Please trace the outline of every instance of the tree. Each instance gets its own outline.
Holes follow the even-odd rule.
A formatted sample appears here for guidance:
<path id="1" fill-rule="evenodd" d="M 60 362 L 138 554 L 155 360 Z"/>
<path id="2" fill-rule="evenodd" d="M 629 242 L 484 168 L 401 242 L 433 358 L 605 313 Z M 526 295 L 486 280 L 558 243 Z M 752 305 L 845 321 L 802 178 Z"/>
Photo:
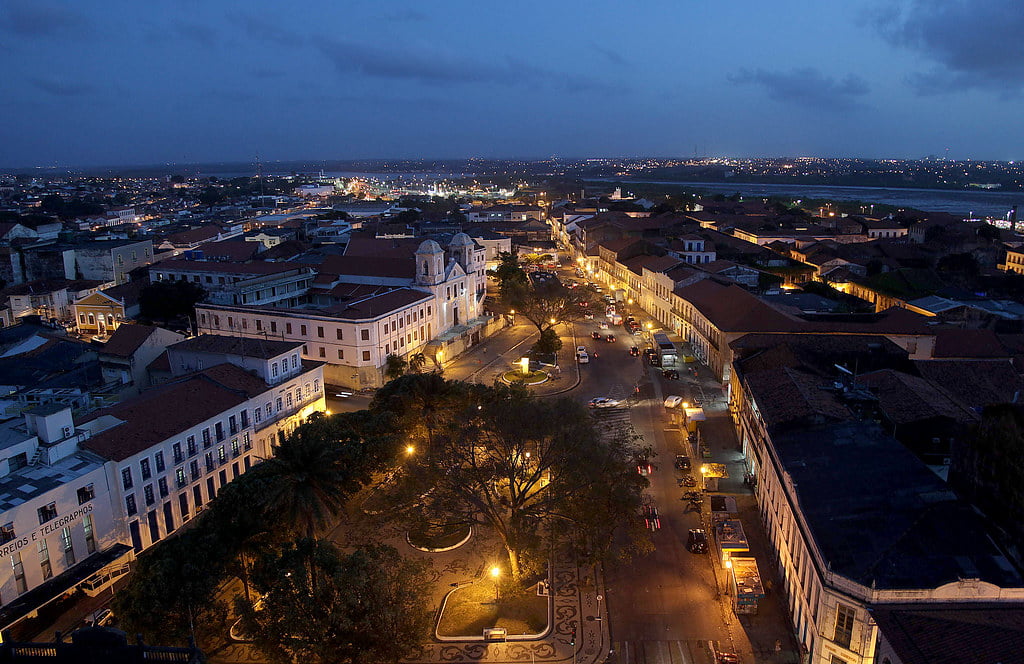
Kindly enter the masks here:
<path id="1" fill-rule="evenodd" d="M 198 284 L 181 280 L 154 282 L 141 290 L 139 302 L 141 315 L 146 318 L 167 321 L 194 315 L 195 304 L 205 299 L 206 291 Z"/>
<path id="2" fill-rule="evenodd" d="M 504 307 L 529 320 L 542 333 L 560 323 L 572 322 L 581 318 L 589 311 L 589 302 L 597 297 L 595 292 L 588 288 L 568 289 L 556 279 L 549 279 L 532 283 L 529 277 L 520 265 L 517 255 L 504 252 L 499 257 L 499 265 L 488 274 L 499 282 L 499 299 Z"/>
<path id="3" fill-rule="evenodd" d="M 266 516 L 281 525 L 283 533 L 293 536 L 314 538 L 339 514 L 349 496 L 361 488 L 360 471 L 351 466 L 351 453 L 336 437 L 343 434 L 330 418 L 320 415 L 297 429 L 280 444 L 273 447 L 274 455 L 257 467 L 263 495 L 262 506 Z"/>
<path id="4" fill-rule="evenodd" d="M 405 560 L 393 548 L 386 546 L 363 547 L 345 556 L 331 543 L 305 539 L 264 560 L 252 578 L 262 595 L 261 610 L 244 601 L 236 603 L 247 631 L 253 637 L 256 647 L 273 661 L 290 664 L 294 662 L 369 664 L 386 661 L 401 661 L 413 647 L 428 637 L 431 616 L 423 599 L 428 584 L 427 563 Z"/>
<path id="5" fill-rule="evenodd" d="M 426 356 L 422 353 L 416 353 L 409 358 L 409 370 L 414 373 L 420 372 L 426 364 Z"/>
<path id="6" fill-rule="evenodd" d="M 386 358 L 385 375 L 389 380 L 395 379 L 405 374 L 409 366 L 409 362 L 404 358 L 390 353 Z"/>
<path id="7" fill-rule="evenodd" d="M 505 548 L 512 578 L 518 580 L 530 572 L 530 562 L 544 556 L 546 545 L 568 541 L 599 556 L 605 555 L 624 529 L 635 523 L 646 479 L 636 473 L 636 465 L 651 452 L 638 446 L 636 438 L 621 430 L 598 431 L 586 410 L 573 400 L 539 400 L 518 388 L 474 386 L 451 392 L 446 404 L 445 426 L 397 468 L 394 482 L 386 490 L 397 517 L 411 524 L 423 521 L 472 524 L 493 529 Z"/>
<path id="8" fill-rule="evenodd" d="M 125 629 L 132 634 L 141 633 L 146 640 L 165 643 L 177 641 L 183 643 L 194 633 L 200 643 L 222 636 L 222 626 L 227 614 L 226 607 L 216 599 L 219 584 L 224 574 L 226 560 L 220 539 L 214 534 L 202 529 L 190 529 L 162 542 L 138 559 L 125 587 L 115 594 L 112 607 Z"/>
<path id="9" fill-rule="evenodd" d="M 552 329 L 547 329 L 542 332 L 537 342 L 533 343 L 531 351 L 540 354 L 550 354 L 555 353 L 562 348 L 563 343 L 557 333 Z"/>
<path id="10" fill-rule="evenodd" d="M 982 223 L 977 230 L 978 237 L 990 243 L 997 242 L 1001 239 L 1001 231 L 996 227 L 987 223 Z"/>

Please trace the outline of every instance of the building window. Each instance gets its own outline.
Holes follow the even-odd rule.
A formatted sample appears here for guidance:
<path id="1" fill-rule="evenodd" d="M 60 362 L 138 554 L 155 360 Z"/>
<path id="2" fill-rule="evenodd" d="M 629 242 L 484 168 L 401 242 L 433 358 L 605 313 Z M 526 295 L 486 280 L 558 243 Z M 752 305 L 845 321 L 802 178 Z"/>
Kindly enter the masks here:
<path id="1" fill-rule="evenodd" d="M 183 487 L 187 484 L 185 472 L 183 467 L 176 469 L 175 474 L 176 482 L 176 486 L 179 488 Z"/>
<path id="2" fill-rule="evenodd" d="M 193 496 L 195 504 L 197 509 L 203 505 L 202 490 L 202 486 L 197 484 L 193 488 Z"/>
<path id="3" fill-rule="evenodd" d="M 211 437 L 209 428 L 204 428 L 202 431 L 202 435 L 203 445 L 204 449 L 211 447 Z"/>
<path id="4" fill-rule="evenodd" d="M 229 424 L 229 435 L 235 435 L 238 431 L 237 420 L 237 416 L 231 415 L 228 420 Z"/>
<path id="5" fill-rule="evenodd" d="M 834 642 L 843 647 L 849 649 L 851 642 L 856 613 L 855 609 L 846 606 L 842 604 L 838 604 L 837 608 L 835 632 Z"/>
<path id="6" fill-rule="evenodd" d="M 252 446 L 249 432 L 245 432 L 243 435 L 243 449 L 247 451 L 251 449 Z"/>
<path id="7" fill-rule="evenodd" d="M 130 516 L 137 514 L 137 508 L 135 499 L 134 495 L 130 495 L 125 498 L 126 512 Z"/>
<path id="8" fill-rule="evenodd" d="M 215 482 L 212 476 L 207 479 L 207 491 L 209 500 L 213 500 L 216 496 Z"/>
<path id="9" fill-rule="evenodd" d="M 365 328 L 360 331 L 360 335 L 362 340 L 369 340 L 370 337 L 368 328 Z"/>
<path id="10" fill-rule="evenodd" d="M 199 465 L 197 460 L 192 460 L 189 465 L 190 471 L 190 477 L 191 481 L 195 481 L 200 478 L 200 474 Z"/>
<path id="11" fill-rule="evenodd" d="M 262 418 L 262 410 L 261 408 L 257 408 L 253 410 L 254 420 L 257 423 L 261 422 Z"/>
<path id="12" fill-rule="evenodd" d="M 150 465 L 148 458 L 140 460 L 141 476 L 143 480 L 147 480 L 151 478 L 152 475 Z"/>
<path id="13" fill-rule="evenodd" d="M 169 494 L 167 479 L 165 477 L 161 477 L 158 481 L 158 488 L 159 494 L 161 498 L 166 498 Z"/>
<path id="14" fill-rule="evenodd" d="M 290 409 L 293 405 L 293 401 L 291 392 L 288 392 L 285 396 L 286 403 L 286 407 Z"/>
<path id="15" fill-rule="evenodd" d="M 283 401 L 281 397 L 277 397 L 275 403 L 276 407 L 276 411 L 279 412 L 282 410 L 283 406 Z"/>
<path id="16" fill-rule="evenodd" d="M 363 351 L 362 353 L 362 357 L 363 361 L 370 361 L 370 351 Z"/>
<path id="17" fill-rule="evenodd" d="M 183 459 L 182 448 L 180 442 L 177 442 L 172 445 L 172 449 L 173 459 L 175 464 L 181 463 Z"/>
<path id="18" fill-rule="evenodd" d="M 320 346 L 318 350 L 319 357 L 324 358 L 326 357 L 326 351 L 325 347 L 321 346 Z"/>
<path id="19" fill-rule="evenodd" d="M 49 579 L 53 576 L 52 568 L 48 553 L 48 546 L 45 538 L 41 538 L 37 543 L 37 549 L 40 565 L 42 572 L 43 579 Z"/>
<path id="20" fill-rule="evenodd" d="M 317 326 L 317 337 L 320 338 L 324 338 L 325 334 L 324 333 L 324 328 L 321 326 Z"/>
<path id="21" fill-rule="evenodd" d="M 303 336 L 307 336 L 307 326 L 303 324 L 304 325 L 300 325 L 300 335 Z"/>
<path id="22" fill-rule="evenodd" d="M 8 542 L 16 538 L 13 522 L 10 522 L 0 527 L 0 544 Z"/>
<path id="23" fill-rule="evenodd" d="M 153 489 L 152 485 L 146 485 L 144 488 L 144 496 L 145 504 L 149 506 L 153 505 L 155 502 L 155 498 Z"/>
<path id="24" fill-rule="evenodd" d="M 275 321 L 270 321 L 270 330 L 273 334 L 277 332 L 277 322 Z"/>
<path id="25" fill-rule="evenodd" d="M 197 447 L 196 440 L 194 435 L 189 435 L 186 440 L 187 453 L 189 457 L 195 456 L 197 453 Z"/>
<path id="26" fill-rule="evenodd" d="M 17 591 L 19 595 L 27 591 L 27 586 L 25 578 L 21 553 L 17 552 L 11 557 L 12 565 L 16 581 Z"/>
<path id="27" fill-rule="evenodd" d="M 227 462 L 226 448 L 223 445 L 218 447 L 218 462 L 222 465 Z"/>
<path id="28" fill-rule="evenodd" d="M 70 527 L 66 526 L 62 530 L 61 537 L 65 559 L 66 566 L 70 567 L 74 565 L 76 561 L 73 549 Z"/>
<path id="29" fill-rule="evenodd" d="M 90 484 L 78 489 L 77 493 L 78 501 L 80 505 L 93 500 L 95 496 L 94 484 Z"/>
<path id="30" fill-rule="evenodd" d="M 271 363 L 271 373 L 273 378 L 277 378 L 278 376 L 278 365 L 276 362 L 272 362 L 274 363 Z"/>
<path id="31" fill-rule="evenodd" d="M 247 428 L 249 424 L 248 414 L 248 410 L 244 410 L 239 413 L 242 429 Z"/>
<path id="32" fill-rule="evenodd" d="M 179 506 L 183 523 L 190 518 L 189 516 L 188 493 L 181 493 L 179 496 Z"/>
<path id="33" fill-rule="evenodd" d="M 341 328 L 336 329 L 336 334 L 337 340 L 343 340 L 343 332 Z"/>
<path id="34" fill-rule="evenodd" d="M 94 531 L 93 520 L 92 515 L 86 515 L 83 519 L 83 524 L 87 550 L 88 555 L 96 552 L 96 545 Z"/>
<path id="35" fill-rule="evenodd" d="M 24 452 L 13 456 L 8 459 L 9 472 L 14 472 L 28 465 L 28 460 L 27 453 Z"/>
<path id="36" fill-rule="evenodd" d="M 122 470 L 122 481 L 124 489 L 131 489 L 133 486 L 133 482 L 131 470 L 130 468 L 126 468 Z"/>
<path id="37" fill-rule="evenodd" d="M 241 452 L 240 443 L 238 439 L 234 439 L 231 441 L 232 457 L 237 459 Z"/>
<path id="38" fill-rule="evenodd" d="M 265 406 L 265 413 L 268 419 L 272 417 L 272 405 L 269 401 Z"/>
<path id="39" fill-rule="evenodd" d="M 225 436 L 223 429 L 223 426 L 221 422 L 217 422 L 214 427 L 215 431 L 215 437 L 218 442 L 224 440 Z"/>
<path id="40" fill-rule="evenodd" d="M 285 326 L 286 334 L 291 335 L 292 333 L 292 325 L 289 321 Z"/>
<path id="41" fill-rule="evenodd" d="M 342 349 L 338 349 L 337 353 L 339 361 L 344 359 L 344 350 Z"/>
<path id="42" fill-rule="evenodd" d="M 215 469 L 213 454 L 214 453 L 210 452 L 205 454 L 205 466 L 207 472 L 211 472 Z"/>
<path id="43" fill-rule="evenodd" d="M 57 517 L 57 510 L 54 501 L 42 507 L 38 508 L 37 512 L 40 525 L 43 524 Z"/>

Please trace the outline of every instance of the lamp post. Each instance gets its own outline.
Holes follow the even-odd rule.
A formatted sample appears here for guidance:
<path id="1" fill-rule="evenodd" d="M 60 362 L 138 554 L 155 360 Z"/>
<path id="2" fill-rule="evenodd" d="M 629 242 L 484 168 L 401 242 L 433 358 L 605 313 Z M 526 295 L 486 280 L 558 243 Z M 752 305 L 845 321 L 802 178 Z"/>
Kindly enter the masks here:
<path id="1" fill-rule="evenodd" d="M 499 589 L 498 580 L 501 574 L 501 569 L 495 565 L 491 570 L 491 575 L 494 580 L 495 586 L 495 603 L 497 603 L 499 599 Z"/>

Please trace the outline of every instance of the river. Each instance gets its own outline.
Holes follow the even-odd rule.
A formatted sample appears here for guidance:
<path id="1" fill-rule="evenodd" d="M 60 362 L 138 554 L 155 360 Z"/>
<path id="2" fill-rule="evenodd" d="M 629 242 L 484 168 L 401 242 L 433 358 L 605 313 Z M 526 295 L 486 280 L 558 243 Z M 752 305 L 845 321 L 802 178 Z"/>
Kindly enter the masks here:
<path id="1" fill-rule="evenodd" d="M 820 199 L 838 201 L 859 201 L 869 204 L 873 203 L 967 216 L 1004 218 L 1014 204 L 1024 213 L 1024 192 L 1004 192 L 980 190 L 967 191 L 909 188 L 860 187 L 816 185 L 754 184 L 737 182 L 727 183 L 677 182 L 648 180 L 614 180 L 610 178 L 601 178 L 605 182 L 620 181 L 627 189 L 630 182 L 682 186 L 701 192 L 730 195 L 738 192 L 747 197 L 777 196 L 798 199 Z"/>

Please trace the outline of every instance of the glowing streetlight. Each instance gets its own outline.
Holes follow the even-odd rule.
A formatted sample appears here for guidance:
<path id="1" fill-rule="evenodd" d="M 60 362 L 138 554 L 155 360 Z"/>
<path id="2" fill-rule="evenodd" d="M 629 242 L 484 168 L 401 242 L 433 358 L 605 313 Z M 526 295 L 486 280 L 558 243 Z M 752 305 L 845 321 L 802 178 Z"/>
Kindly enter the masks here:
<path id="1" fill-rule="evenodd" d="M 415 452 L 415 450 L 414 446 L 410 445 L 408 445 L 405 449 L 406 454 L 411 455 Z"/>
<path id="2" fill-rule="evenodd" d="M 490 572 L 495 584 L 495 602 L 499 601 L 499 589 L 498 580 L 501 574 L 501 571 L 500 567 L 495 566 L 491 568 Z"/>

